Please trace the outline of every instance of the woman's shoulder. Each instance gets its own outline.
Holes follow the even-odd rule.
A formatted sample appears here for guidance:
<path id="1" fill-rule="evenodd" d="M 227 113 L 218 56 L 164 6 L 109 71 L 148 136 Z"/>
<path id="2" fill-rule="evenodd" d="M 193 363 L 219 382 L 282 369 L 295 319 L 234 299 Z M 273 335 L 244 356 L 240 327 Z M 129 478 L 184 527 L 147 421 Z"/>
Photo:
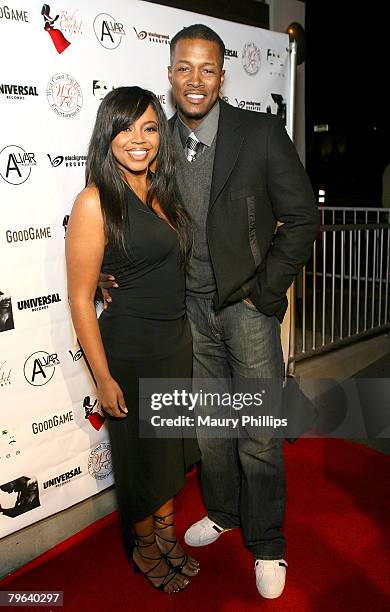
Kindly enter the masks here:
<path id="1" fill-rule="evenodd" d="M 98 188 L 94 185 L 88 185 L 78 194 L 75 200 L 75 204 L 77 203 L 86 204 L 92 207 L 97 206 L 100 208 L 100 199 L 99 192 Z"/>
<path id="2" fill-rule="evenodd" d="M 101 207 L 100 202 L 99 191 L 97 187 L 93 185 L 88 185 L 79 193 L 75 199 L 72 212 L 83 212 L 84 214 L 95 215 L 101 216 Z"/>

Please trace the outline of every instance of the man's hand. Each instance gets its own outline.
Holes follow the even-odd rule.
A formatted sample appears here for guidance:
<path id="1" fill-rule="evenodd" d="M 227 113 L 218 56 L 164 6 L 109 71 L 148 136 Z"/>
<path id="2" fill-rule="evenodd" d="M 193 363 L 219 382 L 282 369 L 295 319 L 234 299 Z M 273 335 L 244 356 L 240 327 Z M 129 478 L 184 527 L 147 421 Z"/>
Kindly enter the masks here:
<path id="1" fill-rule="evenodd" d="M 98 287 L 100 288 L 103 299 L 103 308 L 107 310 L 109 303 L 113 302 L 108 290 L 109 289 L 114 287 L 118 287 L 118 286 L 113 275 L 103 273 L 99 273 L 99 278 Z"/>
<path id="2" fill-rule="evenodd" d="M 255 306 L 253 302 L 249 296 L 248 297 L 244 299 L 244 301 L 253 306 Z"/>

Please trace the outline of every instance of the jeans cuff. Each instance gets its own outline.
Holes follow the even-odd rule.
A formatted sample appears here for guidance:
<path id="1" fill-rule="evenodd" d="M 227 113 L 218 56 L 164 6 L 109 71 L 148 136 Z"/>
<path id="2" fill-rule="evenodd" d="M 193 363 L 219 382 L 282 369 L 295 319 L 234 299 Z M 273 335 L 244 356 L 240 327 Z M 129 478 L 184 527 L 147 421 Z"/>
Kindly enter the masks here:
<path id="1" fill-rule="evenodd" d="M 212 521 L 216 523 L 217 525 L 223 529 L 232 529 L 240 527 L 240 525 L 238 524 L 232 524 L 228 525 L 226 524 L 226 520 L 221 520 L 216 516 L 210 513 L 208 513 L 208 518 Z"/>
<path id="2" fill-rule="evenodd" d="M 284 551 L 283 553 L 271 555 L 269 555 L 253 553 L 255 561 L 258 560 L 274 560 L 283 559 L 284 557 Z"/>

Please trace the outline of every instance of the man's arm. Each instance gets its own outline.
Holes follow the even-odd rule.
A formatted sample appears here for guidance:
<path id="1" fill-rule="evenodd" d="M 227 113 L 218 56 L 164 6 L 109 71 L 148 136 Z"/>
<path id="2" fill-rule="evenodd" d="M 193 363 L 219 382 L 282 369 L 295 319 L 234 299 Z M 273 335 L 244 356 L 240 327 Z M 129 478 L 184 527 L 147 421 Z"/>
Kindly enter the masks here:
<path id="1" fill-rule="evenodd" d="M 282 121 L 277 120 L 272 125 L 268 140 L 267 173 L 267 189 L 275 217 L 282 224 L 278 226 L 272 245 L 259 268 L 257 280 L 250 296 L 258 310 L 268 315 L 275 315 L 282 321 L 287 305 L 286 293 L 296 274 L 309 258 L 313 242 L 319 232 L 319 213 L 313 191 L 308 177 L 300 161 L 294 146 L 287 134 Z"/>

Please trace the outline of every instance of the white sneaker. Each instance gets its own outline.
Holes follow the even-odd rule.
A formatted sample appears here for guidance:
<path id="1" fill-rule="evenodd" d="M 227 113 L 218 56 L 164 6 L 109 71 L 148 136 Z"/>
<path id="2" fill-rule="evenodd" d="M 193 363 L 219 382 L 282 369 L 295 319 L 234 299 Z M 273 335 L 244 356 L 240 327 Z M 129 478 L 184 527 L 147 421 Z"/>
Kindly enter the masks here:
<path id="1" fill-rule="evenodd" d="M 214 542 L 225 532 L 232 529 L 224 529 L 211 520 L 207 515 L 199 521 L 193 524 L 185 533 L 184 538 L 186 544 L 195 547 L 205 546 Z"/>
<path id="2" fill-rule="evenodd" d="M 284 589 L 286 577 L 286 570 L 287 564 L 284 559 L 270 560 L 258 560 L 255 561 L 256 585 L 259 593 L 265 598 L 272 599 L 279 597 L 282 593 Z"/>

